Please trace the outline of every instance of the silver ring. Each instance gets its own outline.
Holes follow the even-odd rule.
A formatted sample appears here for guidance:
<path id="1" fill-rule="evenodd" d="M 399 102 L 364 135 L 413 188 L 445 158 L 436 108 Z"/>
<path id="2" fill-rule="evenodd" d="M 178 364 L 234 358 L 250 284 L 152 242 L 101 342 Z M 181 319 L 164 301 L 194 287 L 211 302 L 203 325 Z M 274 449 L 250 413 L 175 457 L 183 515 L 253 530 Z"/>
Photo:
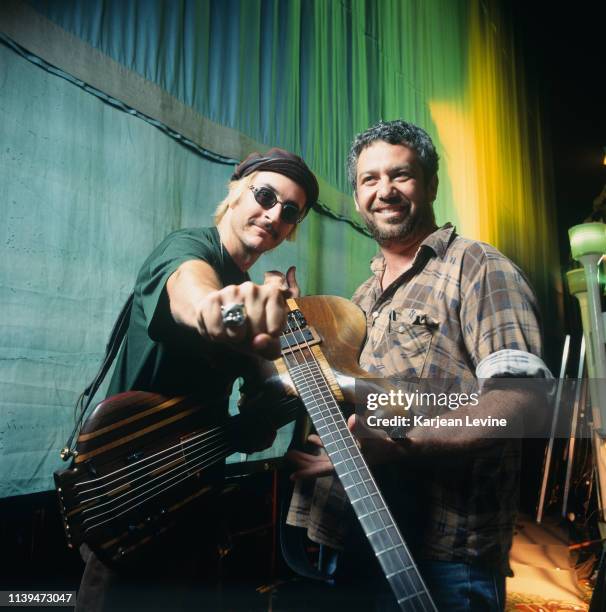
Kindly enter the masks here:
<path id="1" fill-rule="evenodd" d="M 222 323 L 227 327 L 239 327 L 244 325 L 247 317 L 244 304 L 240 303 L 232 303 L 225 306 L 221 306 Z"/>

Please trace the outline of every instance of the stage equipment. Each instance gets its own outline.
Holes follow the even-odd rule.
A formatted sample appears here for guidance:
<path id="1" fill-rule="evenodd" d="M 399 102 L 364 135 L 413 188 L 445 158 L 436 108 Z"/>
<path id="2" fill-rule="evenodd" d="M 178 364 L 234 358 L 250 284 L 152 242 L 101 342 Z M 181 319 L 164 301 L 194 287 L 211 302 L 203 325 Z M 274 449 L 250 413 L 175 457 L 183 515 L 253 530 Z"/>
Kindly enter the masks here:
<path id="1" fill-rule="evenodd" d="M 540 524 L 543 516 L 547 486 L 551 467 L 551 462 L 555 437 L 555 433 L 560 411 L 560 407 L 562 392 L 569 357 L 571 336 L 566 334 L 562 355 L 560 373 L 557 383 L 557 388 L 549 442 L 546 448 L 544 461 L 542 482 L 541 486 L 537 513 L 536 522 Z"/>
<path id="2" fill-rule="evenodd" d="M 606 225 L 602 223 L 586 223 L 569 228 L 570 243 L 573 258 L 581 263 L 584 271 L 578 269 L 567 272 L 570 293 L 576 296 L 579 302 L 586 350 L 587 367 L 593 429 L 592 441 L 598 478 L 600 512 L 603 521 L 606 501 L 606 357 L 604 316 L 601 305 L 599 274 L 599 264 L 606 251 Z"/>
<path id="3" fill-rule="evenodd" d="M 584 333 L 586 339 L 588 368 L 590 381 L 592 404 L 596 409 L 594 413 L 594 425 L 601 438 L 606 438 L 606 389 L 602 382 L 606 377 L 606 357 L 604 323 L 599 287 L 598 272 L 598 265 L 606 251 L 606 225 L 602 223 L 588 223 L 571 227 L 569 231 L 571 249 L 573 258 L 582 263 L 585 272 L 586 294 L 586 303 L 587 313 L 583 312 L 583 303 L 581 310 Z"/>

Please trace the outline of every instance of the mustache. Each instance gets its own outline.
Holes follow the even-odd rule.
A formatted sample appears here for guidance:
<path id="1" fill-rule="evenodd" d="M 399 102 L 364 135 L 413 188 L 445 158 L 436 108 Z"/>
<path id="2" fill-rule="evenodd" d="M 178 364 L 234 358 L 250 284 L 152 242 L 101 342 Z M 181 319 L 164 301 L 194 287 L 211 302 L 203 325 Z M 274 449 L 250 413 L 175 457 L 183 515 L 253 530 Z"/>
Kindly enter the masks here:
<path id="1" fill-rule="evenodd" d="M 400 205 L 410 207 L 410 202 L 407 198 L 397 195 L 393 195 L 388 197 L 377 197 L 378 202 L 377 202 L 371 207 L 371 211 L 386 207 L 383 205 Z"/>
<path id="2" fill-rule="evenodd" d="M 251 225 L 255 225 L 268 232 L 272 237 L 272 238 L 277 239 L 278 235 L 277 231 L 270 222 L 260 223 L 256 222 L 252 219 L 250 222 Z"/>

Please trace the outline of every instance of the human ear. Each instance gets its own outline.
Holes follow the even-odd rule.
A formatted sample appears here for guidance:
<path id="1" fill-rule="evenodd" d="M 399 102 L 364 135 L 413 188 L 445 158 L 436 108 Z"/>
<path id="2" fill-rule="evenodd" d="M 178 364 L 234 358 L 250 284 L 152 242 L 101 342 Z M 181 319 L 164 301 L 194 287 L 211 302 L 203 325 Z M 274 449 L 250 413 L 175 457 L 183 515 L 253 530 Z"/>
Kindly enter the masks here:
<path id="1" fill-rule="evenodd" d="M 356 210 L 359 214 L 360 211 L 360 207 L 357 199 L 357 195 L 358 194 L 354 193 L 354 197 L 353 195 Z"/>
<path id="2" fill-rule="evenodd" d="M 437 173 L 436 172 L 430 180 L 427 187 L 427 193 L 429 201 L 432 202 L 436 199 L 439 181 Z"/>

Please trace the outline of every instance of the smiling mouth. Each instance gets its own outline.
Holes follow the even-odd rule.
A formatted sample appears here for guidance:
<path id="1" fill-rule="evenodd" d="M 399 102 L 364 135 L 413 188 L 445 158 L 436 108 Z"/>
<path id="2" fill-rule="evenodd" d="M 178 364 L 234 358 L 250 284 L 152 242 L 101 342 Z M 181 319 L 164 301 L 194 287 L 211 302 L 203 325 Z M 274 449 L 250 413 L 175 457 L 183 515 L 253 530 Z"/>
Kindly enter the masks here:
<path id="1" fill-rule="evenodd" d="M 410 206 L 402 205 L 390 205 L 392 206 L 377 207 L 372 210 L 373 213 L 384 214 L 407 214 L 410 210 Z"/>

